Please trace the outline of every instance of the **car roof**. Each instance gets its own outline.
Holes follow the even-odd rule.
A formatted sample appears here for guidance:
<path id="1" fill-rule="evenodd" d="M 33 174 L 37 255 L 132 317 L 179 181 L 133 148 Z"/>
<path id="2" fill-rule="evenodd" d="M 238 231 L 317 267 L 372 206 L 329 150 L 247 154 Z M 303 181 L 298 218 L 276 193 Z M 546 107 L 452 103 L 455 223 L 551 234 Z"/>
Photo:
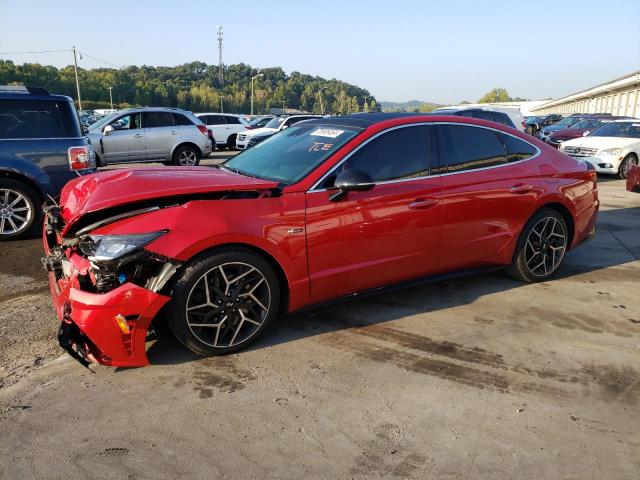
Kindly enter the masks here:
<path id="1" fill-rule="evenodd" d="M 61 101 L 72 102 L 73 99 L 69 97 L 64 95 L 50 94 L 33 94 L 29 93 L 17 92 L 0 91 L 0 99 L 5 100 L 15 100 L 38 101 Z"/>

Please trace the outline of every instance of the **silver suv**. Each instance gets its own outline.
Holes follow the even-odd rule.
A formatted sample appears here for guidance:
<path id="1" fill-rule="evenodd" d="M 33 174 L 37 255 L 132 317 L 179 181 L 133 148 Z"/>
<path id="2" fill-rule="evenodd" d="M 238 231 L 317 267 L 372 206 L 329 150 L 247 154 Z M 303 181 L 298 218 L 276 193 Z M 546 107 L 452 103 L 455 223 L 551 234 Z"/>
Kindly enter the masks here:
<path id="1" fill-rule="evenodd" d="M 157 107 L 141 107 L 121 110 L 102 119 L 89 127 L 88 136 L 94 148 L 98 165 L 103 166 L 107 164 L 131 162 L 162 162 L 167 165 L 193 166 L 198 164 L 201 158 L 206 157 L 213 151 L 212 139 L 205 125 L 191 113 L 177 108 Z"/>

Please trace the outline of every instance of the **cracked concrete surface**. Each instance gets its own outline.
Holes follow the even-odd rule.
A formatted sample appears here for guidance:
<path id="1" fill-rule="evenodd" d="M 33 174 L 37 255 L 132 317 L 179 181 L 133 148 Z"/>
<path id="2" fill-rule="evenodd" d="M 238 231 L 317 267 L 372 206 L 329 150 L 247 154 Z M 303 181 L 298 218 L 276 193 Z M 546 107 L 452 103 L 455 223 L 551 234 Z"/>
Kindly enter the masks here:
<path id="1" fill-rule="evenodd" d="M 55 360 L 55 323 L 42 272 L 34 267 L 40 254 L 37 240 L 0 244 L 0 356 L 4 386 L 0 390 L 0 478 L 157 478 L 421 478 L 469 479 L 508 478 L 640 479 L 640 195 L 625 192 L 622 181 L 604 179 L 600 184 L 602 206 L 596 239 L 569 253 L 557 277 L 542 284 L 524 285 L 497 273 L 450 280 L 389 293 L 282 319 L 252 349 L 222 358 L 196 358 L 168 338 L 148 345 L 152 367 L 141 369 L 83 368 L 63 355 Z"/>

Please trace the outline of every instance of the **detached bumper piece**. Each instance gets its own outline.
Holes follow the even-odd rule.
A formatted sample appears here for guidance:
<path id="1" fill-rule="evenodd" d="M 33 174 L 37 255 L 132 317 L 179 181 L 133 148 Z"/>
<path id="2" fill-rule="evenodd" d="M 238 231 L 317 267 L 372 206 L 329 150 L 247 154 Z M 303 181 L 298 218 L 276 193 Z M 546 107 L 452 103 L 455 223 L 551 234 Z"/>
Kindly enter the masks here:
<path id="1" fill-rule="evenodd" d="M 72 287 L 62 290 L 57 300 L 62 318 L 59 333 L 59 343 L 70 355 L 84 365 L 93 362 L 111 366 L 132 367 L 145 366 L 149 364 L 146 354 L 145 343 L 148 329 L 152 320 L 163 306 L 169 301 L 170 297 L 157 294 L 133 284 L 125 284 L 112 291 L 104 294 L 89 293 Z"/>

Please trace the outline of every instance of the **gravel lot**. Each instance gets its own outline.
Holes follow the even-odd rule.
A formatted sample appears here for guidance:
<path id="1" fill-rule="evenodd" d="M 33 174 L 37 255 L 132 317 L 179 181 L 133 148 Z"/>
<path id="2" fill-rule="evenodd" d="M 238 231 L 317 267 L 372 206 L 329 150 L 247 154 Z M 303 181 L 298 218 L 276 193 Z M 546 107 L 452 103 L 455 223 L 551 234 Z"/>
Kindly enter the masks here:
<path id="1" fill-rule="evenodd" d="M 569 253 L 556 280 L 527 286 L 498 273 L 445 281 L 368 298 L 282 319 L 250 350 L 222 358 L 198 359 L 168 339 L 148 345 L 152 367 L 139 369 L 84 368 L 60 353 L 55 344 L 56 324 L 39 258 L 41 254 L 38 239 L 0 245 L 0 478 L 168 478 L 502 478 L 625 479 L 640 478 L 640 197 L 625 191 L 622 181 L 605 179 L 599 184 L 602 204 L 596 239 Z"/>

